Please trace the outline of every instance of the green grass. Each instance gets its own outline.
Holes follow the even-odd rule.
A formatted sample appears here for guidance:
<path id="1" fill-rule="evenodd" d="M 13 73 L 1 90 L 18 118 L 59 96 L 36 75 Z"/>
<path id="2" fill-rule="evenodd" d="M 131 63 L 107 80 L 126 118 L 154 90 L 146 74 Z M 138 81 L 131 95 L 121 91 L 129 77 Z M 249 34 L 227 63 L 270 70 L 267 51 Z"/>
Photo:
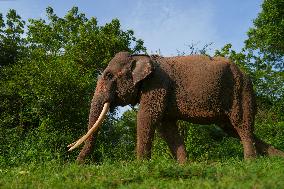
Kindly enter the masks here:
<path id="1" fill-rule="evenodd" d="M 101 164 L 78 165 L 74 163 L 62 163 L 58 161 L 52 161 L 39 164 L 32 163 L 23 165 L 18 167 L 8 167 L 0 168 L 0 188 L 65 188 L 63 189 L 72 188 L 188 188 L 267 188 L 275 188 L 279 189 L 284 188 L 284 158 L 258 158 L 257 160 L 245 161 L 238 159 L 232 159 L 228 160 L 207 162 L 203 161 L 199 162 L 198 161 L 190 162 L 182 166 L 178 165 L 175 161 L 169 160 L 155 160 L 142 162 L 136 161 L 114 162 L 105 162 Z"/>

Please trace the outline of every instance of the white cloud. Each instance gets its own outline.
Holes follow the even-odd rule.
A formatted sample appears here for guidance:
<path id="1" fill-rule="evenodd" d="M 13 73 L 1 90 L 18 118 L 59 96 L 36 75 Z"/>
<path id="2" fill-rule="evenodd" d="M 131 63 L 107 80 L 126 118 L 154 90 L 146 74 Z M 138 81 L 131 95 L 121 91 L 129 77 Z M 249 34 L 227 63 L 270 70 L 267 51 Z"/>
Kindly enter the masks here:
<path id="1" fill-rule="evenodd" d="M 134 29 L 138 37 L 144 39 L 145 45 L 148 49 L 149 53 L 152 53 L 160 49 L 163 55 L 173 55 L 177 54 L 177 50 L 188 50 L 185 45 L 195 42 L 199 42 L 202 44 L 218 41 L 217 29 L 214 25 L 214 14 L 212 5 L 204 0 L 202 4 L 184 5 L 189 7 L 179 8 L 173 1 L 165 0 L 158 1 L 158 0 L 151 1 L 147 0 L 146 1 L 140 0 L 130 14 L 126 22 L 127 27 Z"/>

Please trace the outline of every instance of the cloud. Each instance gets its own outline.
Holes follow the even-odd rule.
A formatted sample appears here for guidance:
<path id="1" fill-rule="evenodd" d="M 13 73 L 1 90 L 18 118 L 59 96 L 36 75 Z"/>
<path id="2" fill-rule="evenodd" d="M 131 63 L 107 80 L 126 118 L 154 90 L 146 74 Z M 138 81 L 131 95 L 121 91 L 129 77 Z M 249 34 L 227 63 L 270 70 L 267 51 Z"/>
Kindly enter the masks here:
<path id="1" fill-rule="evenodd" d="M 154 1 L 146 0 L 147 1 L 141 0 L 136 4 L 136 7 L 130 12 L 129 17 L 126 21 L 127 28 L 133 28 L 137 36 L 143 39 L 150 54 L 151 53 L 161 50 L 163 55 L 177 55 L 177 50 L 186 51 L 186 45 L 187 45 L 193 42 L 199 42 L 202 44 L 218 41 L 217 29 L 214 24 L 214 10 L 211 4 L 205 1 L 193 5 L 185 3 L 183 4 L 178 4 L 168 0 L 152 0 Z"/>

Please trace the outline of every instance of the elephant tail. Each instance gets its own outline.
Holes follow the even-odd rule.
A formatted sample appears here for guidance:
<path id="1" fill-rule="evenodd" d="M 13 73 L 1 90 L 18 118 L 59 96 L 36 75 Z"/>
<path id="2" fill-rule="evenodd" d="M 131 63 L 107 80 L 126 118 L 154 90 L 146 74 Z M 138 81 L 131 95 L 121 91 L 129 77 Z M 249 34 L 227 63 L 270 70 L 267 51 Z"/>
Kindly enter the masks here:
<path id="1" fill-rule="evenodd" d="M 261 155 L 272 156 L 284 157 L 284 152 L 278 149 L 277 149 L 271 145 L 265 142 L 258 138 L 259 137 L 254 136 L 255 140 L 255 144 L 257 152 Z"/>

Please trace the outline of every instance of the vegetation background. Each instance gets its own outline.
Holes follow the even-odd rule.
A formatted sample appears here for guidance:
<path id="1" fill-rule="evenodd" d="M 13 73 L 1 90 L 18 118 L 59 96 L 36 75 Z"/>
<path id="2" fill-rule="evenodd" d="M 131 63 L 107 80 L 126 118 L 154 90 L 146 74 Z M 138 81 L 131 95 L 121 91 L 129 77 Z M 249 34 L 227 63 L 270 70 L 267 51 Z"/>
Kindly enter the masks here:
<path id="1" fill-rule="evenodd" d="M 115 19 L 100 27 L 95 17 L 88 18 L 74 6 L 64 17 L 58 17 L 50 6 L 46 10 L 47 20 L 37 19 L 22 20 L 15 10 L 10 10 L 6 16 L 0 14 L 0 188 L 118 188 L 174 188 L 178 186 L 182 188 L 284 188 L 284 160 L 280 158 L 261 158 L 246 163 L 242 159 L 242 147 L 239 141 L 229 137 L 219 128 L 213 125 L 196 125 L 180 121 L 180 131 L 184 135 L 190 162 L 183 166 L 179 166 L 173 161 L 166 145 L 157 134 L 154 144 L 152 161 L 140 162 L 135 161 L 136 107 L 126 111 L 121 117 L 114 113 L 110 115 L 99 133 L 95 149 L 87 164 L 82 167 L 73 163 L 79 151 L 67 152 L 66 145 L 86 132 L 87 121 L 90 102 L 97 78 L 114 54 L 120 51 L 129 51 L 133 53 L 146 53 L 142 39 L 137 39 L 132 30 L 122 30 L 119 20 Z M 262 5 L 262 9 L 255 20 L 253 26 L 247 30 L 247 39 L 241 52 L 236 52 L 230 43 L 216 51 L 214 55 L 228 57 L 240 66 L 243 71 L 250 75 L 253 81 L 257 97 L 258 109 L 255 128 L 255 133 L 262 139 L 280 149 L 284 150 L 284 0 L 265 0 Z M 206 54 L 210 44 L 199 50 L 193 45 L 189 46 L 189 52 L 176 52 L 181 55 L 194 54 Z"/>

